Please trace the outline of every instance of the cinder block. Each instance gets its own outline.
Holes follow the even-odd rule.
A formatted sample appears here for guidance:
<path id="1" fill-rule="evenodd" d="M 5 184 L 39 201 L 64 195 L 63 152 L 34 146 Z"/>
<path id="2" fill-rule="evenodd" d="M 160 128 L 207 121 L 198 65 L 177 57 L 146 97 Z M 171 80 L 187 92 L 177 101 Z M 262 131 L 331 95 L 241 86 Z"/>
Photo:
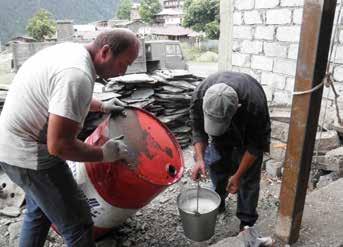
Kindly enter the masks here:
<path id="1" fill-rule="evenodd" d="M 334 67 L 334 71 L 333 75 L 334 79 L 340 82 L 342 82 L 343 80 L 343 67 L 341 64 L 340 66 L 336 66 Z"/>
<path id="2" fill-rule="evenodd" d="M 272 71 L 273 67 L 273 60 L 274 59 L 263 56 L 253 55 L 252 58 L 251 63 L 251 67 L 254 69 L 258 69 L 268 71 Z"/>
<path id="3" fill-rule="evenodd" d="M 258 9 L 266 9 L 273 8 L 277 7 L 280 3 L 280 0 L 257 0 L 255 3 L 255 8 Z"/>
<path id="4" fill-rule="evenodd" d="M 233 24 L 236 25 L 241 25 L 243 23 L 242 18 L 242 12 L 237 11 L 233 13 Z"/>
<path id="5" fill-rule="evenodd" d="M 260 54 L 258 53 L 262 52 L 262 44 L 264 44 L 260 41 L 254 41 L 244 40 L 241 45 L 241 51 L 242 53 L 255 54 Z"/>
<path id="6" fill-rule="evenodd" d="M 292 94 L 284 90 L 276 90 L 274 93 L 273 104 L 280 106 L 287 106 L 291 105 L 292 101 Z"/>
<path id="7" fill-rule="evenodd" d="M 299 42 L 300 36 L 300 26 L 280 26 L 282 27 L 277 27 L 276 36 L 277 40 L 281 41 L 292 42 Z"/>
<path id="8" fill-rule="evenodd" d="M 288 58 L 293 59 L 297 59 L 299 46 L 298 44 L 291 44 L 289 47 L 288 54 Z"/>
<path id="9" fill-rule="evenodd" d="M 274 159 L 271 159 L 266 162 L 266 171 L 270 176 L 277 177 L 281 177 L 282 175 L 283 162 L 272 160 Z"/>
<path id="10" fill-rule="evenodd" d="M 246 39 L 251 40 L 253 36 L 252 33 L 252 27 L 248 26 L 234 26 L 233 29 L 233 38 L 240 39 Z"/>
<path id="11" fill-rule="evenodd" d="M 270 157 L 276 161 L 283 162 L 285 157 L 286 147 L 287 149 L 287 144 L 276 140 L 272 140 L 271 142 L 270 149 Z"/>
<path id="12" fill-rule="evenodd" d="M 275 9 L 271 10 L 267 10 L 266 13 L 266 24 L 290 24 L 291 22 L 291 14 L 292 14 L 291 10 L 287 9 Z"/>
<path id="13" fill-rule="evenodd" d="M 268 42 L 264 42 L 264 52 L 266 56 L 279 57 L 286 57 L 287 55 L 287 49 L 288 47 L 279 43 L 275 42 L 272 43 Z"/>
<path id="14" fill-rule="evenodd" d="M 282 7 L 289 6 L 300 6 L 304 5 L 304 1 L 302 0 L 281 0 L 281 5 Z"/>
<path id="15" fill-rule="evenodd" d="M 255 39 L 266 40 L 272 40 L 274 39 L 275 27 L 273 26 L 257 26 L 255 30 Z"/>
<path id="16" fill-rule="evenodd" d="M 250 65 L 250 57 L 249 55 L 236 52 L 233 52 L 232 55 L 232 65 L 236 66 L 245 67 L 249 67 Z"/>
<path id="17" fill-rule="evenodd" d="M 244 10 L 253 9 L 254 7 L 254 2 L 256 1 L 252 0 L 235 0 L 234 7 L 239 10 Z"/>
<path id="18" fill-rule="evenodd" d="M 293 12 L 293 23 L 296 24 L 301 24 L 302 22 L 303 13 L 303 9 L 301 8 L 297 9 L 296 8 Z"/>
<path id="19" fill-rule="evenodd" d="M 267 85 L 273 88 L 282 89 L 284 89 L 286 80 L 286 78 L 284 75 L 280 75 L 275 73 L 266 72 L 262 72 L 261 78 L 261 82 L 262 84 Z"/>
<path id="20" fill-rule="evenodd" d="M 294 76 L 296 72 L 296 60 L 286 59 L 276 59 L 275 62 L 273 70 L 273 72 L 280 73 L 282 74 Z"/>
<path id="21" fill-rule="evenodd" d="M 244 14 L 244 20 L 245 24 L 261 24 L 262 22 L 261 15 L 259 11 L 255 10 L 251 11 L 245 11 Z"/>

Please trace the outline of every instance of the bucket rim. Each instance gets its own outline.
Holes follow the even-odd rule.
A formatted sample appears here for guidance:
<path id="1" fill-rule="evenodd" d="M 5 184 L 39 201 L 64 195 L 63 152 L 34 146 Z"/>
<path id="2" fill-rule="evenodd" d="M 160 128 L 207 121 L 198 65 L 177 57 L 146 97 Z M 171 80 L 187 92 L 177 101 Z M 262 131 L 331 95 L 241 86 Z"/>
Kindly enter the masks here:
<path id="1" fill-rule="evenodd" d="M 179 210 L 190 215 L 194 215 L 195 217 L 195 212 L 182 209 L 179 202 L 181 195 L 183 192 L 193 190 L 197 190 L 197 188 L 195 187 L 191 188 L 188 188 L 184 190 L 179 193 L 176 199 L 177 206 Z M 203 189 L 212 192 L 219 200 L 219 202 L 215 209 L 212 210 L 206 213 L 200 214 L 203 215 L 209 214 L 211 213 L 217 209 L 219 209 L 218 208 L 220 204 L 221 199 L 218 193 L 210 188 L 211 187 L 205 186 L 204 187 L 200 187 L 200 189 Z"/>

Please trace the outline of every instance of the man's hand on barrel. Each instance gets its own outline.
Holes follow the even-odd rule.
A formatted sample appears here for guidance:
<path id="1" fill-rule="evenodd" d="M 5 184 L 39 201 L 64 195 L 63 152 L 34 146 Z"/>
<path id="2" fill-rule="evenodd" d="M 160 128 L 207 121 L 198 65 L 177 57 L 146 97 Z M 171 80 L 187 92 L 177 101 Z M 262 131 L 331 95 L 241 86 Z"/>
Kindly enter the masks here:
<path id="1" fill-rule="evenodd" d="M 101 106 L 101 112 L 103 112 L 107 114 L 111 113 L 116 114 L 122 113 L 126 105 L 125 103 L 116 98 L 114 98 L 106 102 L 103 102 Z"/>
<path id="2" fill-rule="evenodd" d="M 121 140 L 124 136 L 118 136 L 120 137 L 116 137 L 109 140 L 101 147 L 103 151 L 103 161 L 106 162 L 111 162 L 119 160 L 124 160 L 129 161 L 130 159 L 127 145 Z"/>
<path id="3" fill-rule="evenodd" d="M 191 174 L 192 180 L 196 181 L 201 178 L 201 176 L 207 177 L 206 176 L 205 162 L 202 160 L 197 160 L 195 164 L 192 169 L 192 176 Z"/>

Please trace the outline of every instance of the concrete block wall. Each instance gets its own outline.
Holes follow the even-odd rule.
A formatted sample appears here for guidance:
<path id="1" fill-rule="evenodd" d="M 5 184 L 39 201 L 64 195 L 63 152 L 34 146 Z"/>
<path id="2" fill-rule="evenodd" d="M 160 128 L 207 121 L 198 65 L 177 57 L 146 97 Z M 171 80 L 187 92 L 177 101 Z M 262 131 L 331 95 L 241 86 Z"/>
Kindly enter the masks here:
<path id="1" fill-rule="evenodd" d="M 297 57 L 302 19 L 304 0 L 233 0 L 234 5 L 233 24 L 233 53 L 232 60 L 233 70 L 248 73 L 260 81 L 264 88 L 268 99 L 272 103 L 278 105 L 291 105 L 292 93 L 294 86 L 294 78 L 296 70 Z M 337 47 L 336 63 L 334 65 L 334 71 L 333 75 L 338 88 L 338 92 L 343 94 L 343 30 L 339 26 L 338 33 L 338 37 L 335 43 Z M 326 94 L 327 88 L 324 92 L 324 96 L 333 99 L 333 94 Z M 336 12 L 338 12 L 339 5 L 338 4 Z M 343 96 L 341 100 L 343 103 Z"/>

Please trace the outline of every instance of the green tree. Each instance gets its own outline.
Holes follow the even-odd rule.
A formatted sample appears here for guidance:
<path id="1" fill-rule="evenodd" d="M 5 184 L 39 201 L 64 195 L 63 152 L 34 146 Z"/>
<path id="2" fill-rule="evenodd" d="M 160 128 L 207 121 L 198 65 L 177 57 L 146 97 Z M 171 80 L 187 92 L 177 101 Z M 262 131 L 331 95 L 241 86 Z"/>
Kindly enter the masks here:
<path id="1" fill-rule="evenodd" d="M 220 0 L 186 0 L 184 4 L 184 11 L 185 15 L 183 21 L 183 26 L 192 28 L 194 30 L 200 32 L 205 32 L 208 38 L 213 39 L 219 39 L 219 21 L 220 15 L 219 10 Z"/>
<path id="2" fill-rule="evenodd" d="M 130 19 L 130 15 L 132 6 L 132 0 L 121 0 L 118 8 L 117 17 L 120 19 L 124 19 L 128 20 Z"/>
<path id="3" fill-rule="evenodd" d="M 143 21 L 148 23 L 152 23 L 155 15 L 161 11 L 161 5 L 159 0 L 143 0 L 140 2 L 139 13 Z"/>
<path id="4" fill-rule="evenodd" d="M 44 41 L 46 37 L 51 37 L 55 34 L 56 30 L 56 23 L 51 13 L 46 10 L 42 9 L 40 9 L 29 21 L 27 26 L 26 29 L 29 35 L 39 41 Z"/>

